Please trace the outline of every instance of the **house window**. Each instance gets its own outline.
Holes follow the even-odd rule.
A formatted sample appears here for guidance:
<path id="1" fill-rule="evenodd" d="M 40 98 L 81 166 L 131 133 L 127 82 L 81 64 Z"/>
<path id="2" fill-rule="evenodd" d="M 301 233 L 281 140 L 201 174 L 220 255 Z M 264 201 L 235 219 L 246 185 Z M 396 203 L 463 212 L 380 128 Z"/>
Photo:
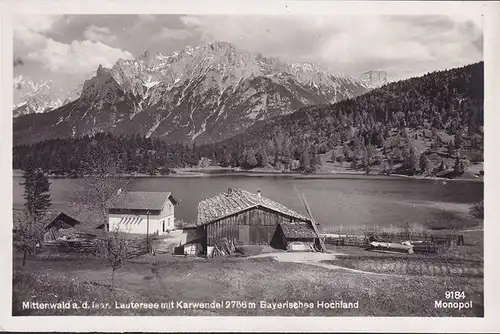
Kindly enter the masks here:
<path id="1" fill-rule="evenodd" d="M 165 232 L 165 220 L 162 221 L 162 227 L 163 225 L 162 231 Z"/>

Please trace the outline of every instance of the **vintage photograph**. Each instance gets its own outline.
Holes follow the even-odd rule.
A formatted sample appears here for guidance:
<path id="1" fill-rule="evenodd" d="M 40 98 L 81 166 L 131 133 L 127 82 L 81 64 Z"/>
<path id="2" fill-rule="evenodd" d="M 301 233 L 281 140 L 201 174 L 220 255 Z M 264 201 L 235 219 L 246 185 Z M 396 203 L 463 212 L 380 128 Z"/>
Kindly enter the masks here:
<path id="1" fill-rule="evenodd" d="M 17 14 L 12 20 L 13 41 L 12 174 L 12 316 L 156 316 L 461 317 L 484 318 L 484 101 L 483 16 L 472 13 L 459 14 L 351 15 L 325 12 L 321 15 L 151 14 Z"/>

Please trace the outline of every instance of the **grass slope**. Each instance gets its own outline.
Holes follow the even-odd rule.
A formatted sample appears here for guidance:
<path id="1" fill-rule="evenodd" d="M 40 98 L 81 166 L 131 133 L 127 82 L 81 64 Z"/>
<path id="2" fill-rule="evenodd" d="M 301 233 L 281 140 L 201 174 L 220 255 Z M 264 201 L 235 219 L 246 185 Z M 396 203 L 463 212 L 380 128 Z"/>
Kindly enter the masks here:
<path id="1" fill-rule="evenodd" d="M 110 270 L 97 260 L 73 258 L 31 259 L 23 270 L 16 266 L 13 282 L 13 315 L 240 315 L 283 316 L 483 316 L 483 278 L 447 275 L 426 276 L 405 275 L 401 276 L 386 276 L 351 272 L 340 269 L 332 270 L 305 264 L 276 262 L 268 258 L 255 259 L 221 258 L 208 260 L 167 256 L 145 257 L 123 266 L 116 274 L 116 290 L 114 294 L 106 287 L 109 283 Z M 115 302 L 133 301 L 138 302 L 163 302 L 172 301 L 205 302 L 231 300 L 257 303 L 257 308 L 226 308 L 214 310 L 204 309 L 123 310 L 113 308 Z M 70 300 L 84 302 L 110 303 L 110 308 L 104 309 L 54 310 L 22 310 L 22 301 L 56 302 Z M 465 290 L 467 301 L 472 300 L 473 308 L 464 310 L 440 309 L 434 307 L 435 300 L 443 300 L 446 290 Z M 260 301 L 273 302 L 312 302 L 315 307 L 311 309 L 271 309 L 260 308 Z M 359 302 L 359 309 L 325 309 L 316 307 L 318 301 L 342 301 L 347 302 Z M 15 259 L 15 267 L 20 259 Z"/>

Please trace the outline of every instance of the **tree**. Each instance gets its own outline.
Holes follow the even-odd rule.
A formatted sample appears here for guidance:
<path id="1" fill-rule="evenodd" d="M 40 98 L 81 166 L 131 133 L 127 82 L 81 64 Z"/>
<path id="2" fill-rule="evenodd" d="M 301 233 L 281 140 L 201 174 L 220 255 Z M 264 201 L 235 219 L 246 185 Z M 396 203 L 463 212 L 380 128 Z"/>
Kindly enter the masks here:
<path id="1" fill-rule="evenodd" d="M 431 144 L 431 148 L 435 148 L 435 149 L 443 147 L 443 143 L 440 136 L 436 133 L 438 132 L 434 132 L 433 134 L 434 138 L 433 142 Z"/>
<path id="2" fill-rule="evenodd" d="M 462 175 L 465 171 L 467 167 L 465 161 L 459 158 L 459 156 L 457 156 L 455 160 L 454 166 L 453 168 L 455 175 L 460 176 L 458 175 Z"/>
<path id="3" fill-rule="evenodd" d="M 458 149 L 462 146 L 463 140 L 462 135 L 460 130 L 455 133 L 454 145 L 456 149 Z"/>
<path id="4" fill-rule="evenodd" d="M 393 159 L 391 156 L 389 159 L 388 166 L 387 175 L 390 175 L 392 173 L 393 169 L 394 161 L 393 163 Z"/>
<path id="5" fill-rule="evenodd" d="M 421 172 L 424 173 L 429 169 L 429 161 L 427 157 L 423 152 L 420 156 L 419 163 L 419 167 Z"/>
<path id="6" fill-rule="evenodd" d="M 332 150 L 330 158 L 333 163 L 336 161 L 336 157 L 335 150 Z"/>
<path id="7" fill-rule="evenodd" d="M 313 145 L 310 151 L 310 165 L 312 166 L 316 166 L 321 164 L 321 160 L 319 155 L 318 154 L 317 146 L 315 145 Z"/>
<path id="8" fill-rule="evenodd" d="M 257 159 L 255 153 L 256 152 L 252 149 L 248 150 L 245 161 L 245 163 L 248 169 L 249 169 L 253 168 L 257 166 Z"/>
<path id="9" fill-rule="evenodd" d="M 346 144 L 344 144 L 342 150 L 343 154 L 345 159 L 347 160 L 349 159 L 351 155 L 351 151 L 348 145 Z"/>
<path id="10" fill-rule="evenodd" d="M 228 167 L 230 165 L 231 161 L 231 157 L 230 153 L 226 152 L 221 155 L 221 160 L 219 162 L 222 167 Z"/>
<path id="11" fill-rule="evenodd" d="M 38 246 L 43 241 L 44 229 L 46 221 L 45 219 L 41 219 L 40 217 L 36 218 L 28 212 L 29 211 L 25 209 L 16 211 L 20 214 L 14 216 L 14 220 L 13 243 L 14 247 L 23 253 L 22 266 L 25 266 L 28 254 L 35 255 Z"/>
<path id="12" fill-rule="evenodd" d="M 449 156 L 454 156 L 456 153 L 455 145 L 450 141 L 449 142 L 447 148 L 447 152 Z"/>
<path id="13" fill-rule="evenodd" d="M 437 169 L 437 172 L 441 172 L 445 170 L 444 160 L 441 160 L 441 162 Z"/>
<path id="14" fill-rule="evenodd" d="M 403 168 L 412 173 L 414 173 L 416 169 L 417 160 L 415 151 L 413 147 L 410 147 L 409 150 L 407 149 L 403 151 Z"/>
<path id="15" fill-rule="evenodd" d="M 50 182 L 44 172 L 39 168 L 35 167 L 33 160 L 29 157 L 27 167 L 23 172 L 24 182 L 20 184 L 24 186 L 24 200 L 25 198 L 24 210 L 16 217 L 14 233 L 14 246 L 18 249 L 23 252 L 23 258 L 22 265 L 25 265 L 28 254 L 36 254 L 37 247 L 43 240 L 44 227 L 46 214 L 51 205 L 50 190 Z"/>
<path id="16" fill-rule="evenodd" d="M 287 139 L 285 139 L 283 146 L 283 157 L 285 164 L 286 167 L 284 168 L 287 168 L 291 170 L 292 159 L 292 155 L 290 145 L 290 141 L 287 137 Z"/>
<path id="17" fill-rule="evenodd" d="M 119 229 L 116 229 L 98 241 L 97 254 L 98 256 L 108 262 L 112 272 L 111 277 L 111 290 L 114 291 L 114 284 L 115 274 L 116 270 L 123 266 L 127 258 L 127 250 L 129 243 L 129 241 L 125 234 L 120 233 Z"/>
<path id="18" fill-rule="evenodd" d="M 131 178 L 121 176 L 117 172 L 117 161 L 110 156 L 93 152 L 88 163 L 92 166 L 88 167 L 91 173 L 82 178 L 81 181 L 83 187 L 77 191 L 75 201 L 71 203 L 73 207 L 83 215 L 88 216 L 100 225 L 104 226 L 106 231 L 108 230 L 107 214 L 106 210 L 109 201 L 116 196 L 119 191 L 126 191 L 130 183 Z"/>
<path id="19" fill-rule="evenodd" d="M 260 149 L 257 154 L 257 165 L 261 167 L 265 167 L 268 166 L 268 157 L 266 152 L 264 149 Z"/>
<path id="20" fill-rule="evenodd" d="M 24 186 L 25 208 L 29 216 L 36 220 L 43 217 L 51 205 L 50 190 L 50 183 L 48 178 L 42 170 L 31 165 L 26 168 L 23 173 L 24 182 L 20 184 Z"/>
<path id="21" fill-rule="evenodd" d="M 351 162 L 351 169 L 357 169 L 357 159 L 355 158 L 353 158 Z"/>
<path id="22" fill-rule="evenodd" d="M 366 146 L 366 156 L 369 160 L 376 155 L 377 152 L 375 146 L 374 146 L 370 144 Z"/>
<path id="23" fill-rule="evenodd" d="M 310 166 L 310 159 L 309 148 L 306 146 L 304 146 L 300 156 L 300 168 L 304 170 L 308 167 Z"/>

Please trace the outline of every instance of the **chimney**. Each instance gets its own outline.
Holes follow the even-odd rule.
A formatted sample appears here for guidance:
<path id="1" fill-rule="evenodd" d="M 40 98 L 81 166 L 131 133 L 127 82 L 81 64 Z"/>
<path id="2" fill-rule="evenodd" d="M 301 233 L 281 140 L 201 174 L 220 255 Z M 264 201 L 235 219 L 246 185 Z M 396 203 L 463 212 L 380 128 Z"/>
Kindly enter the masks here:
<path id="1" fill-rule="evenodd" d="M 261 197 L 261 191 L 259 188 L 257 191 L 257 196 L 260 197 Z"/>
<path id="2" fill-rule="evenodd" d="M 119 195 L 121 193 L 122 189 L 120 187 L 117 191 L 117 195 Z"/>

